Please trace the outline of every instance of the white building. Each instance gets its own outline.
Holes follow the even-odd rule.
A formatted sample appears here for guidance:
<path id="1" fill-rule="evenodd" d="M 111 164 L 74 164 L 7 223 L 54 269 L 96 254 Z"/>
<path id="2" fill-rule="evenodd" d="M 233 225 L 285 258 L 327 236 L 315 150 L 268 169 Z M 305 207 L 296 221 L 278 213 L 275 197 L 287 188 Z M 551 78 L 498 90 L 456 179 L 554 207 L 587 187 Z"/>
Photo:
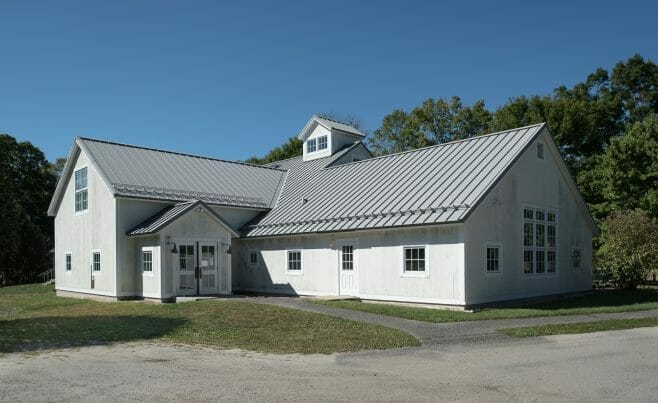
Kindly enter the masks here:
<path id="1" fill-rule="evenodd" d="M 228 294 L 236 290 L 303 295 L 347 295 L 370 299 L 466 306 L 504 300 L 591 290 L 592 235 L 597 230 L 584 202 L 566 168 L 546 126 L 541 124 L 373 159 L 358 130 L 340 122 L 313 116 L 298 136 L 305 143 L 303 156 L 274 163 L 264 167 L 77 137 L 48 211 L 55 217 L 56 288 L 59 294 L 91 294 L 121 299 L 146 298 L 169 301 L 183 295 Z"/>

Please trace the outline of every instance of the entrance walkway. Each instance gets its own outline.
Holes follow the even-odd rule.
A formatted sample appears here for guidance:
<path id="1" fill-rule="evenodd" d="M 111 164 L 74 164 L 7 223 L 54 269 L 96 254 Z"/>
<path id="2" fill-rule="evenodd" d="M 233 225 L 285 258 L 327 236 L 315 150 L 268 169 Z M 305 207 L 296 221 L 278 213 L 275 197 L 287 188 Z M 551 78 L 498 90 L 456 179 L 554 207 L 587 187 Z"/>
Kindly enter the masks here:
<path id="1" fill-rule="evenodd" d="M 428 347 L 449 344 L 462 344 L 511 340 L 515 339 L 497 332 L 497 329 L 549 324 L 586 322 L 609 319 L 622 319 L 652 317 L 658 316 L 658 309 L 642 311 L 613 313 L 602 313 L 586 315 L 574 315 L 517 319 L 489 320 L 442 323 L 435 323 L 412 320 L 352 310 L 336 308 L 323 305 L 314 304 L 303 298 L 295 297 L 257 297 L 249 300 L 253 302 L 274 305 L 340 317 L 346 319 L 391 327 L 410 333 L 419 339 L 423 345 Z"/>

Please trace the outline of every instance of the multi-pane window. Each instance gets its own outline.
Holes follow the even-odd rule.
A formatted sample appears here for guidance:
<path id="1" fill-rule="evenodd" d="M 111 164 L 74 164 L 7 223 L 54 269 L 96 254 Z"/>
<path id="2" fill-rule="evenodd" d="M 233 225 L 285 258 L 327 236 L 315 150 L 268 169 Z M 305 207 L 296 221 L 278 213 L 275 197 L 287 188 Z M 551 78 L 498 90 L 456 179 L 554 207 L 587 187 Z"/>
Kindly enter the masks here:
<path id="1" fill-rule="evenodd" d="M 404 247 L 404 272 L 425 272 L 426 264 L 425 247 Z"/>
<path id="2" fill-rule="evenodd" d="M 249 250 L 248 253 L 249 264 L 252 266 L 256 266 L 258 263 L 258 252 L 255 250 Z"/>
<path id="3" fill-rule="evenodd" d="M 557 221 L 557 214 L 553 211 L 543 209 L 526 207 L 524 210 L 523 243 L 524 248 L 523 255 L 523 270 L 524 274 L 538 274 L 555 273 L 557 269 L 557 244 L 558 240 Z"/>
<path id="4" fill-rule="evenodd" d="M 101 253 L 99 252 L 93 252 L 92 257 L 92 267 L 94 272 L 100 272 L 101 270 Z"/>
<path id="5" fill-rule="evenodd" d="M 65 257 L 65 270 L 67 271 L 71 271 L 72 267 L 72 255 L 70 254 L 66 254 Z"/>
<path id="6" fill-rule="evenodd" d="M 318 150 L 323 150 L 327 148 L 327 136 L 322 136 L 317 139 L 318 141 Z"/>
<path id="7" fill-rule="evenodd" d="M 501 269 L 500 265 L 501 257 L 501 247 L 498 245 L 487 245 L 486 250 L 486 272 L 491 274 L 496 273 L 500 273 Z"/>
<path id="8" fill-rule="evenodd" d="M 311 139 L 307 140 L 307 153 L 311 153 L 316 151 L 317 149 L 317 144 L 316 139 Z"/>
<path id="9" fill-rule="evenodd" d="M 539 142 L 536 145 L 537 158 L 542 159 L 544 159 L 544 144 Z"/>
<path id="10" fill-rule="evenodd" d="M 291 250 L 287 252 L 287 267 L 288 271 L 292 271 L 299 272 L 302 270 L 302 259 L 300 250 Z"/>
<path id="11" fill-rule="evenodd" d="M 87 210 L 88 206 L 88 186 L 87 167 L 76 170 L 74 175 L 75 179 L 75 212 L 79 212 Z"/>
<path id="12" fill-rule="evenodd" d="M 572 269 L 576 271 L 581 270 L 582 266 L 581 265 L 582 251 L 581 249 L 575 248 L 574 250 L 573 248 L 572 261 Z"/>
<path id="13" fill-rule="evenodd" d="M 179 270 L 193 270 L 195 266 L 194 246 L 192 245 L 179 245 Z"/>
<path id="14" fill-rule="evenodd" d="M 143 272 L 145 272 L 149 273 L 153 271 L 153 258 L 152 251 L 148 250 L 150 251 L 142 251 L 142 266 Z"/>
<path id="15" fill-rule="evenodd" d="M 343 245 L 341 252 L 341 266 L 342 270 L 354 270 L 354 251 L 352 245 Z"/>

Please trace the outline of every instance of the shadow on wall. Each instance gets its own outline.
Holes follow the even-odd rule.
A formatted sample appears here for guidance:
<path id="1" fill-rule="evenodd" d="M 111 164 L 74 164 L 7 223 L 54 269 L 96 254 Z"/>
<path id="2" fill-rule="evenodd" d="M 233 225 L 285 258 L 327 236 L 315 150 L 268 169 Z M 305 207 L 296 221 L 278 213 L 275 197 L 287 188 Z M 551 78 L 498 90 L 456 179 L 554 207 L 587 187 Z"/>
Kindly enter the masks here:
<path id="1" fill-rule="evenodd" d="M 0 352 L 33 351 L 49 348 L 108 344 L 114 342 L 122 342 L 155 338 L 165 335 L 188 322 L 182 319 L 147 316 L 79 316 L 75 317 L 45 317 L 0 321 Z"/>
<path id="2" fill-rule="evenodd" d="M 241 245 L 240 247 L 234 247 L 232 257 L 231 268 L 232 266 L 232 287 L 235 293 L 244 294 L 258 294 L 277 295 L 300 296 L 289 282 L 285 282 L 275 283 L 268 270 L 264 264 L 262 254 L 258 250 L 258 265 L 252 266 L 247 263 L 248 253 L 246 249 Z M 235 253 L 236 249 L 241 252 Z"/>

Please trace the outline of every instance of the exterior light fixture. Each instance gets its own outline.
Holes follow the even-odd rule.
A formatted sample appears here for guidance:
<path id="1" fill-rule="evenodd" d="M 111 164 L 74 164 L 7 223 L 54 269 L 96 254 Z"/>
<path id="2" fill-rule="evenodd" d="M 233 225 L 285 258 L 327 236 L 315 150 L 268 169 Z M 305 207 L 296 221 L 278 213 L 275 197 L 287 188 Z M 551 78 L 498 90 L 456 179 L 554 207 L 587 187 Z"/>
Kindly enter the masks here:
<path id="1" fill-rule="evenodd" d="M 176 254 L 178 253 L 178 250 L 175 242 L 166 242 L 166 245 L 173 245 L 172 250 L 171 248 L 171 253 Z"/>

